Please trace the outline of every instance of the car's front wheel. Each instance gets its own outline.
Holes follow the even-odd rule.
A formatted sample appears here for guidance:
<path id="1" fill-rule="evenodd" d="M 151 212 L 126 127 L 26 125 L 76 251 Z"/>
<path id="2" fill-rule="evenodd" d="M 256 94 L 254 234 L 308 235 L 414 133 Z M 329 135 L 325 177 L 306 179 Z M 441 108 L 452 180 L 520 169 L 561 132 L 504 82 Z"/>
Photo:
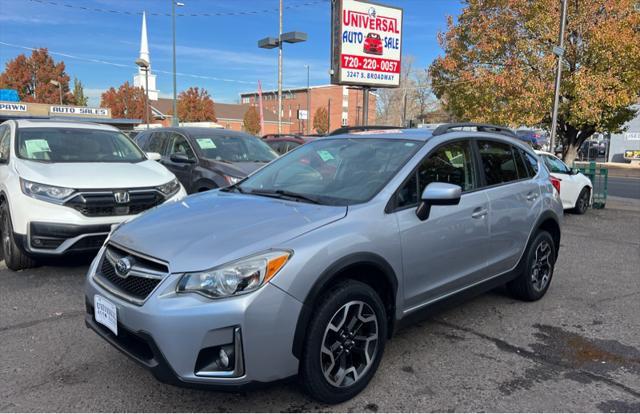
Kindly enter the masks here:
<path id="1" fill-rule="evenodd" d="M 377 369 L 384 350 L 387 336 L 387 322 L 385 308 L 378 294 L 369 286 L 360 282 L 349 280 L 337 285 L 325 294 L 319 306 L 315 309 L 306 338 L 300 369 L 303 386 L 312 397 L 322 402 L 334 404 L 351 399 L 365 388 Z"/>
<path id="2" fill-rule="evenodd" d="M 2 241 L 2 255 L 5 261 L 5 265 L 10 269 L 15 271 L 30 268 L 36 266 L 36 262 L 22 251 L 18 246 L 13 235 L 13 229 L 9 210 L 7 205 L 5 202 L 0 209 L 0 226 Z"/>

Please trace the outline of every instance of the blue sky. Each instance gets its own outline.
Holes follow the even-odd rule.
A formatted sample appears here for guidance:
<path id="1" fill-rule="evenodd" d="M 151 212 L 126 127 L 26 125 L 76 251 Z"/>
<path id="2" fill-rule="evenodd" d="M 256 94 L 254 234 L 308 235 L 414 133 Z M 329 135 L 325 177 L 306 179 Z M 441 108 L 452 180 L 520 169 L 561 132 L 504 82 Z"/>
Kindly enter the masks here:
<path id="1" fill-rule="evenodd" d="M 56 5 L 50 4 L 49 0 L 0 0 L 0 64 L 3 71 L 6 63 L 20 53 L 31 52 L 14 46 L 41 47 L 69 56 L 53 55 L 56 60 L 64 60 L 68 74 L 81 80 L 92 105 L 98 105 L 100 92 L 109 87 L 132 81 L 136 68 L 134 62 L 138 55 L 141 19 L 137 12 L 170 14 L 171 0 L 52 0 Z M 257 81 L 262 80 L 264 90 L 275 88 L 277 79 L 277 50 L 257 49 L 257 39 L 276 35 L 278 28 L 278 0 L 181 0 L 186 5 L 177 10 L 181 13 L 190 14 L 262 11 L 255 14 L 196 17 L 186 16 L 177 18 L 177 72 L 186 74 L 177 77 L 178 91 L 194 86 L 205 87 L 217 102 L 236 102 L 240 92 L 255 90 Z M 284 31 L 307 31 L 308 42 L 284 46 L 284 87 L 306 86 L 306 64 L 311 66 L 311 84 L 328 84 L 330 15 L 329 0 L 285 0 Z M 425 67 L 442 52 L 437 42 L 437 32 L 446 29 L 447 15 L 457 16 L 463 8 L 459 0 L 385 0 L 380 3 L 402 7 L 405 13 L 403 54 L 415 56 L 417 67 Z M 147 19 L 152 68 L 157 74 L 157 83 L 162 97 L 171 97 L 172 91 L 171 69 L 171 18 L 163 15 L 148 15 Z M 80 7 L 106 10 L 102 12 L 84 10 Z"/>

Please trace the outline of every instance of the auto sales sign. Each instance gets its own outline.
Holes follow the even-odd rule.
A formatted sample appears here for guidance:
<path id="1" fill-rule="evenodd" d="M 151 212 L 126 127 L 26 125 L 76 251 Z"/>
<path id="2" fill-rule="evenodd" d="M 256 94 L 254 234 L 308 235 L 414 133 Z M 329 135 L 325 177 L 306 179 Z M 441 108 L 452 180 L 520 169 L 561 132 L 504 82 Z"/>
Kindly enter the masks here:
<path id="1" fill-rule="evenodd" d="M 333 3 L 332 14 L 332 83 L 339 84 L 382 87 L 398 87 L 400 82 L 403 9 L 360 0 L 337 0 Z"/>

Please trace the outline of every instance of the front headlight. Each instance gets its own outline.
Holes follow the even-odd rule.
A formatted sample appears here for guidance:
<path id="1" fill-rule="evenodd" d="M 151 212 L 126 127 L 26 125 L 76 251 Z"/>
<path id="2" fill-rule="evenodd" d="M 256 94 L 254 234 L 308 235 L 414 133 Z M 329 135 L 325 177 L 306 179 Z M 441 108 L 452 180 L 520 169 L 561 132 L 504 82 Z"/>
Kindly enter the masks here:
<path id="1" fill-rule="evenodd" d="M 224 174 L 224 178 L 226 182 L 230 185 L 233 185 L 241 181 L 243 178 L 231 176 L 225 175 Z"/>
<path id="2" fill-rule="evenodd" d="M 180 188 L 180 184 L 176 178 L 174 178 L 174 179 L 167 183 L 159 186 L 155 188 L 168 197 L 176 193 Z"/>
<path id="3" fill-rule="evenodd" d="M 272 251 L 253 256 L 201 272 L 188 273 L 182 276 L 176 288 L 178 293 L 194 292 L 210 298 L 221 298 L 248 293 L 254 291 L 272 279 L 283 267 L 292 255 L 292 251 Z"/>
<path id="4" fill-rule="evenodd" d="M 67 188 L 47 185 L 33 182 L 22 179 L 20 180 L 23 193 L 30 197 L 49 202 L 59 204 L 63 204 L 68 197 L 75 193 L 74 189 Z"/>

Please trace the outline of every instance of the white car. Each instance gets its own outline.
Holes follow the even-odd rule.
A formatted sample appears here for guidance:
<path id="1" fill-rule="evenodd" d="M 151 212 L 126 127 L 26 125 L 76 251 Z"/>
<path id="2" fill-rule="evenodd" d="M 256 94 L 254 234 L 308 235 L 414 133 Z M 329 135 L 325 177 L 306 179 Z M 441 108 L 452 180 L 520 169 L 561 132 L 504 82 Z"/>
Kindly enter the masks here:
<path id="1" fill-rule="evenodd" d="M 565 210 L 569 209 L 578 214 L 584 214 L 591 203 L 593 187 L 591 180 L 583 174 L 576 170 L 568 167 L 564 162 L 554 155 L 550 153 L 541 151 L 536 151 L 547 167 L 553 177 L 557 178 L 560 182 L 560 197 Z"/>
<path id="2" fill-rule="evenodd" d="M 158 154 L 146 154 L 117 128 L 98 124 L 59 122 L 40 120 L 10 120 L 0 124 L 0 222 L 1 244 L 6 266 L 14 271 L 34 266 L 37 258 L 97 250 L 101 247 L 112 226 L 157 205 L 184 197 L 186 193 L 173 174 L 155 160 Z"/>

